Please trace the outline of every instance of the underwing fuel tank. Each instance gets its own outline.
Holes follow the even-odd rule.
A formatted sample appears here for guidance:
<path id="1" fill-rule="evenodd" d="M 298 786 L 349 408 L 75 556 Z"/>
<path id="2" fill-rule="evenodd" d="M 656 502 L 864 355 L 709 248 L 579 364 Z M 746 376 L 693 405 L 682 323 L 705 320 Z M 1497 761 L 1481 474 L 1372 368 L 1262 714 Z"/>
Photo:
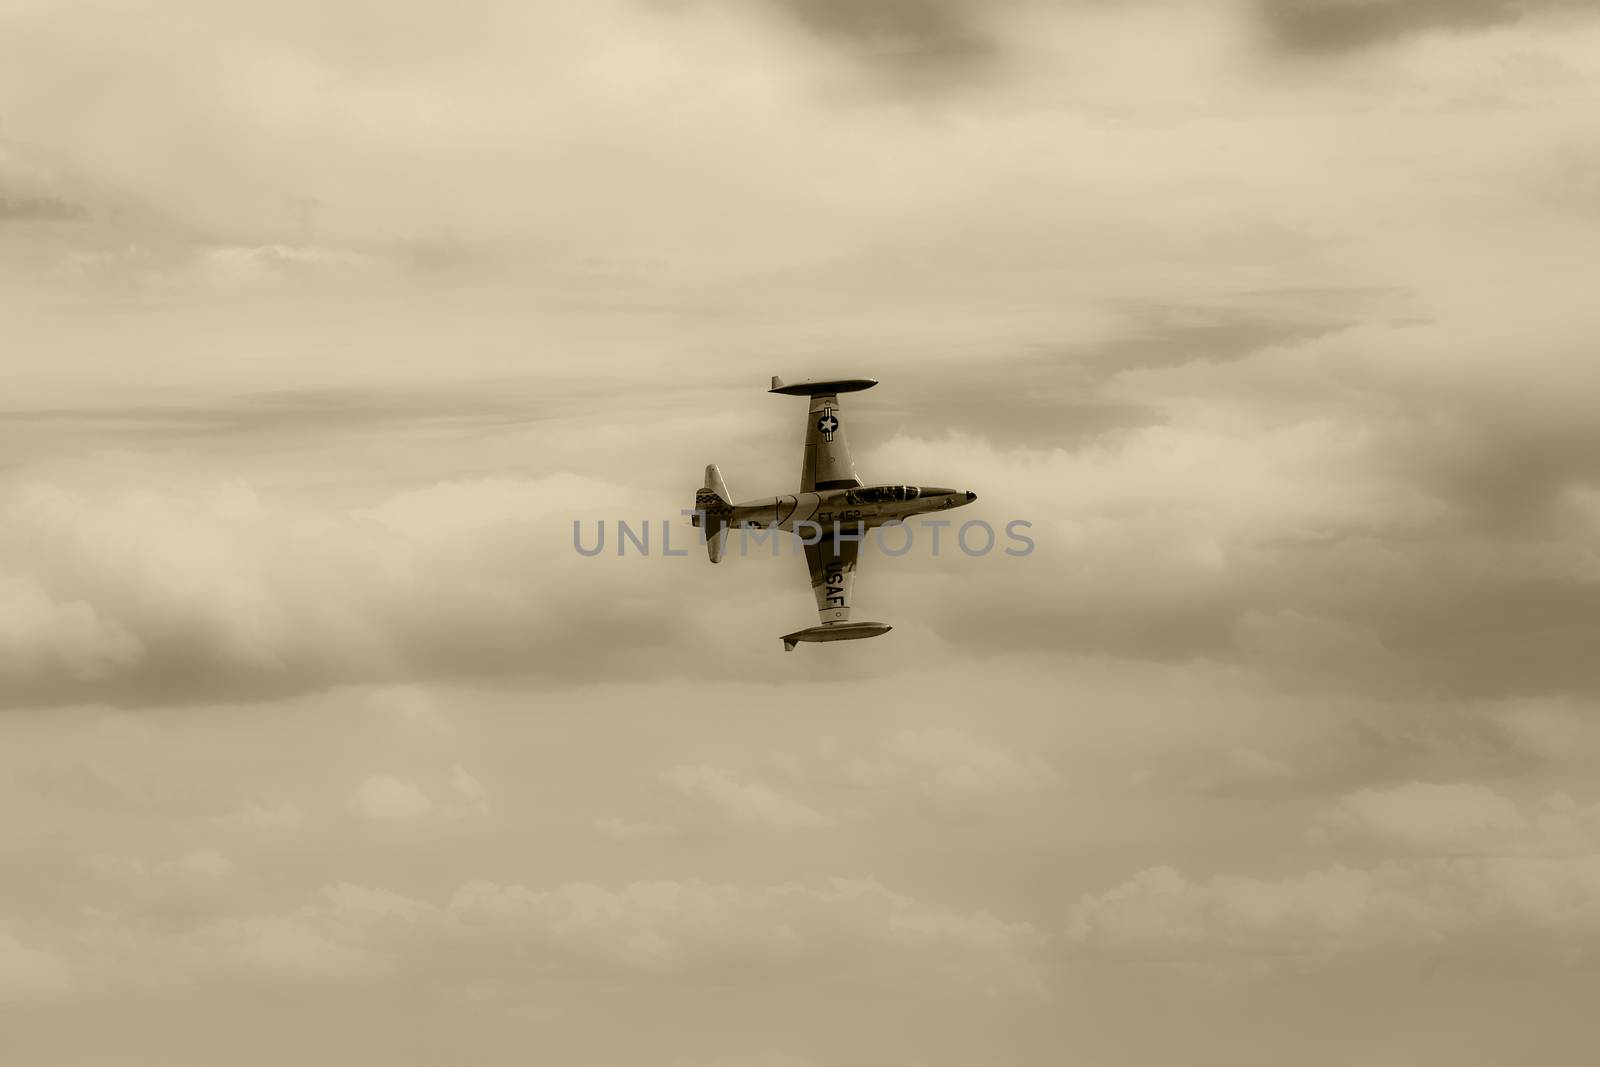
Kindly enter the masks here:
<path id="1" fill-rule="evenodd" d="M 877 622 L 837 622 L 827 623 L 785 635 L 782 639 L 786 651 L 792 651 L 801 642 L 824 642 L 870 638 L 881 635 L 892 629 L 890 625 Z"/>

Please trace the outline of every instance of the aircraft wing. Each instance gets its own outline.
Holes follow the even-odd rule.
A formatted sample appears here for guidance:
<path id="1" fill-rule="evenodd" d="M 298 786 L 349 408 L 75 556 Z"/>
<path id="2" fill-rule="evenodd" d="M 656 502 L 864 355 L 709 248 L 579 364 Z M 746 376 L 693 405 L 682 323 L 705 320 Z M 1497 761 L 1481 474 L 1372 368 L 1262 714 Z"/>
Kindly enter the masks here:
<path id="1" fill-rule="evenodd" d="M 862 481 L 857 475 L 845 431 L 838 393 L 862 390 L 876 384 L 874 379 L 843 379 L 786 384 L 774 376 L 770 392 L 809 397 L 801 482 L 801 491 L 808 492 L 819 490 L 861 487 Z"/>
<path id="2" fill-rule="evenodd" d="M 813 590 L 822 623 L 839 623 L 849 620 L 851 599 L 860 544 L 859 540 L 835 538 L 829 535 L 816 544 L 804 545 Z"/>

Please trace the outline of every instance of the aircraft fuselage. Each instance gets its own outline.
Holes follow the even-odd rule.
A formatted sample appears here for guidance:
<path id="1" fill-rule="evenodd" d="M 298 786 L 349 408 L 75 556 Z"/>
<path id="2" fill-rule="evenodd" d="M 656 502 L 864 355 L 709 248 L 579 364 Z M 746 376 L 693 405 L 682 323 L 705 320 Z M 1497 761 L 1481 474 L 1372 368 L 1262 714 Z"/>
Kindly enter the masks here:
<path id="1" fill-rule="evenodd" d="M 792 531 L 800 524 L 815 524 L 824 536 L 831 534 L 834 523 L 846 530 L 877 527 L 918 515 L 961 507 L 976 499 L 975 493 L 935 487 L 893 486 L 866 487 L 823 490 L 756 500 L 734 504 L 728 522 L 729 527 L 754 526 Z M 803 527 L 804 532 L 811 532 L 812 527 Z"/>

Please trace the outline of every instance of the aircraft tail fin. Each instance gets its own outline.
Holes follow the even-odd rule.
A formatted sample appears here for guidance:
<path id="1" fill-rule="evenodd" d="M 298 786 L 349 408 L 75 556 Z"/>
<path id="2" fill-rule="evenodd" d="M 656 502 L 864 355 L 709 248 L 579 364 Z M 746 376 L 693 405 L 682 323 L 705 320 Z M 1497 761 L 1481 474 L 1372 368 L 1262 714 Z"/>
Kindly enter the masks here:
<path id="1" fill-rule="evenodd" d="M 713 563 L 720 562 L 724 542 L 723 533 L 728 524 L 728 518 L 732 511 L 731 499 L 727 487 L 717 466 L 713 463 L 705 468 L 705 487 L 696 493 L 694 524 L 702 527 L 709 559 Z"/>
<path id="2" fill-rule="evenodd" d="M 721 501 L 723 505 L 731 507 L 731 496 L 717 464 L 708 464 L 705 470 L 705 489 L 712 491 Z"/>

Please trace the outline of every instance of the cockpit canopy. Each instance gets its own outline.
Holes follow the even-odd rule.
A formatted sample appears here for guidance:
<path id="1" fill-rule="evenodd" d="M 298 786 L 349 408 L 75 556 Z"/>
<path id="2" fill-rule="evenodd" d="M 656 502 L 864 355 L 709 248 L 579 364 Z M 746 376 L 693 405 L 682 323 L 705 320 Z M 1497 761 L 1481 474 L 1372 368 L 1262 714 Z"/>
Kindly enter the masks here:
<path id="1" fill-rule="evenodd" d="M 866 487 L 848 491 L 846 497 L 849 504 L 856 505 L 888 503 L 909 501 L 924 496 L 952 492 L 949 490 L 900 485 Z"/>

